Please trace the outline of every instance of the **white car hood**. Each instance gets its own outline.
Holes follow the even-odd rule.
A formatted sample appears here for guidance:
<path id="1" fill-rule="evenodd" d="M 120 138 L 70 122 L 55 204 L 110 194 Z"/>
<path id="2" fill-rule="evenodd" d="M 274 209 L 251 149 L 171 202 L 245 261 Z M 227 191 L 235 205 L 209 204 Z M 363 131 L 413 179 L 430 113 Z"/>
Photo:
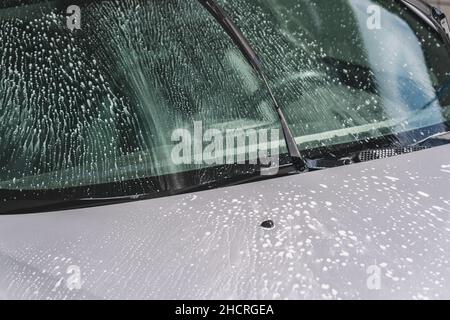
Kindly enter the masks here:
<path id="1" fill-rule="evenodd" d="M 397 157 L 215 190 L 116 205 L 43 214 L 0 216 L 0 298 L 39 299 L 117 299 L 264 299 L 443 298 L 450 299 L 450 145 Z M 263 229 L 260 224 L 269 218 L 275 222 L 275 229 Z"/>

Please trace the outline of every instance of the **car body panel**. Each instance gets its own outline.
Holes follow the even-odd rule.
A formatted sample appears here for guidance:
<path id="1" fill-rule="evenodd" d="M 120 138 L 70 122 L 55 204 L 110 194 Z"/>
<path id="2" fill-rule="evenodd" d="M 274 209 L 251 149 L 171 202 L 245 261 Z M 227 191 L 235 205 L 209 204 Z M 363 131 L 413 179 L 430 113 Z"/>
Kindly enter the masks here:
<path id="1" fill-rule="evenodd" d="M 450 262 L 447 254 L 450 250 L 450 144 L 396 157 L 225 188 L 189 194 L 101 207 L 37 214 L 0 216 L 0 298 L 16 299 L 307 299 L 450 298 Z M 74 267 L 80 271 L 79 288 L 71 285 Z M 272 219 L 276 227 L 272 229 L 261 228 L 261 222 Z M 380 275 L 378 283 L 372 278 L 379 270 Z"/>

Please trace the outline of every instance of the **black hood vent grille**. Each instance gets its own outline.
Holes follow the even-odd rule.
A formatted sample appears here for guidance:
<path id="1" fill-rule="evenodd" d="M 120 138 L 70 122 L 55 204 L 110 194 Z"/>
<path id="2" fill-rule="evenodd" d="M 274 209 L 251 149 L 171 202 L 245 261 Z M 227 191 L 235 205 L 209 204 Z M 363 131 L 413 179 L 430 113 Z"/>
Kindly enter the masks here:
<path id="1" fill-rule="evenodd" d="M 360 162 L 365 162 L 380 159 L 388 158 L 399 155 L 411 153 L 417 151 L 428 149 L 428 147 L 420 146 L 415 146 L 411 147 L 392 148 L 380 149 L 375 149 L 363 151 L 357 155 Z"/>

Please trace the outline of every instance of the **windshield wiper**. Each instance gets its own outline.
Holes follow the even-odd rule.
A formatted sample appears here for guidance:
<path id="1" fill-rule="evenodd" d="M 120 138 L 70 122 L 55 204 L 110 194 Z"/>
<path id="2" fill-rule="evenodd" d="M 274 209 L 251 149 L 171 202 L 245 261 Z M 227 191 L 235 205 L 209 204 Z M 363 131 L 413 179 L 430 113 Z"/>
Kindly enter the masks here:
<path id="1" fill-rule="evenodd" d="M 282 161 L 277 175 L 261 175 L 258 165 L 249 165 L 244 168 L 240 166 L 223 166 L 211 167 L 201 171 L 195 170 L 121 182 L 108 182 L 100 184 L 85 186 L 36 190 L 16 189 L 0 189 L 0 215 L 23 214 L 59 211 L 71 209 L 77 209 L 131 202 L 192 193 L 264 180 L 288 175 L 292 173 L 292 165 Z M 172 182 L 177 181 L 176 185 Z"/>
<path id="2" fill-rule="evenodd" d="M 243 34 L 226 13 L 214 0 L 198 0 L 210 13 L 222 27 L 240 50 L 254 70 L 260 75 L 273 103 L 281 124 L 289 155 L 294 166 L 299 171 L 303 171 L 307 169 L 306 163 L 300 152 L 294 136 L 287 123 L 285 115 L 272 90 L 265 74 L 262 68 L 262 63 L 258 56 Z"/>
<path id="3" fill-rule="evenodd" d="M 446 132 L 441 132 L 427 137 L 411 145 L 412 146 L 422 146 L 426 144 L 433 144 L 433 146 L 440 145 L 442 145 L 450 143 L 450 131 L 444 131 Z"/>
<path id="4" fill-rule="evenodd" d="M 417 111 L 421 111 L 428 108 L 429 107 L 434 103 L 437 101 L 444 99 L 448 93 L 450 88 L 450 76 L 444 83 L 443 85 L 436 90 L 436 95 L 433 99 L 417 110 Z"/>

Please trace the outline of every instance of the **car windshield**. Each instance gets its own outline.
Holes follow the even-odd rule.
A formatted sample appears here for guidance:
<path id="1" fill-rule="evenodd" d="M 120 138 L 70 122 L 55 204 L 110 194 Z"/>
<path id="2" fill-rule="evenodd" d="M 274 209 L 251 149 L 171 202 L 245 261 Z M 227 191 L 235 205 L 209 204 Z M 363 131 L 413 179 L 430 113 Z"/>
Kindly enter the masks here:
<path id="1" fill-rule="evenodd" d="M 375 1 L 367 0 L 269 0 L 265 1 L 243 0 L 223 0 L 224 5 L 232 12 L 238 24 L 263 58 L 272 84 L 288 118 L 290 126 L 303 150 L 354 142 L 364 144 L 371 139 L 395 134 L 399 144 L 406 144 L 415 140 L 415 130 L 437 125 L 436 130 L 448 130 L 446 123 L 450 118 L 450 98 L 444 87 L 442 96 L 437 97 L 437 90 L 448 85 L 450 74 L 449 54 L 441 37 L 398 1 L 386 0 Z M 427 134 L 425 129 L 418 136 Z"/>
<path id="2" fill-rule="evenodd" d="M 91 186 L 138 181 L 141 186 L 146 178 L 172 176 L 170 181 L 154 185 L 152 191 L 188 188 L 205 180 L 218 181 L 240 173 L 230 169 L 243 152 L 247 162 L 261 155 L 248 149 L 267 150 L 270 138 L 279 142 L 282 154 L 286 148 L 281 134 L 266 134 L 280 131 L 279 121 L 265 86 L 226 33 L 198 1 L 172 0 L 62 1 L 19 1 L 5 0 L 0 6 L 0 188 L 4 190 L 65 190 L 82 187 L 91 188 L 88 196 L 96 196 Z M 341 0 L 219 0 L 262 59 L 271 86 L 285 113 L 300 149 L 307 154 L 345 149 L 346 144 L 357 144 L 364 150 L 373 139 L 388 145 L 422 140 L 426 135 L 448 130 L 450 97 L 436 94 L 450 76 L 449 54 L 444 43 L 437 33 L 397 1 Z M 247 149 L 228 142 L 228 132 L 246 131 Z M 125 195 L 140 193 L 122 186 L 114 194 Z M 183 174 L 190 172 L 197 178 L 184 181 Z M 205 158 L 209 142 L 216 148 Z M 219 167 L 213 174 L 208 170 Z"/>

